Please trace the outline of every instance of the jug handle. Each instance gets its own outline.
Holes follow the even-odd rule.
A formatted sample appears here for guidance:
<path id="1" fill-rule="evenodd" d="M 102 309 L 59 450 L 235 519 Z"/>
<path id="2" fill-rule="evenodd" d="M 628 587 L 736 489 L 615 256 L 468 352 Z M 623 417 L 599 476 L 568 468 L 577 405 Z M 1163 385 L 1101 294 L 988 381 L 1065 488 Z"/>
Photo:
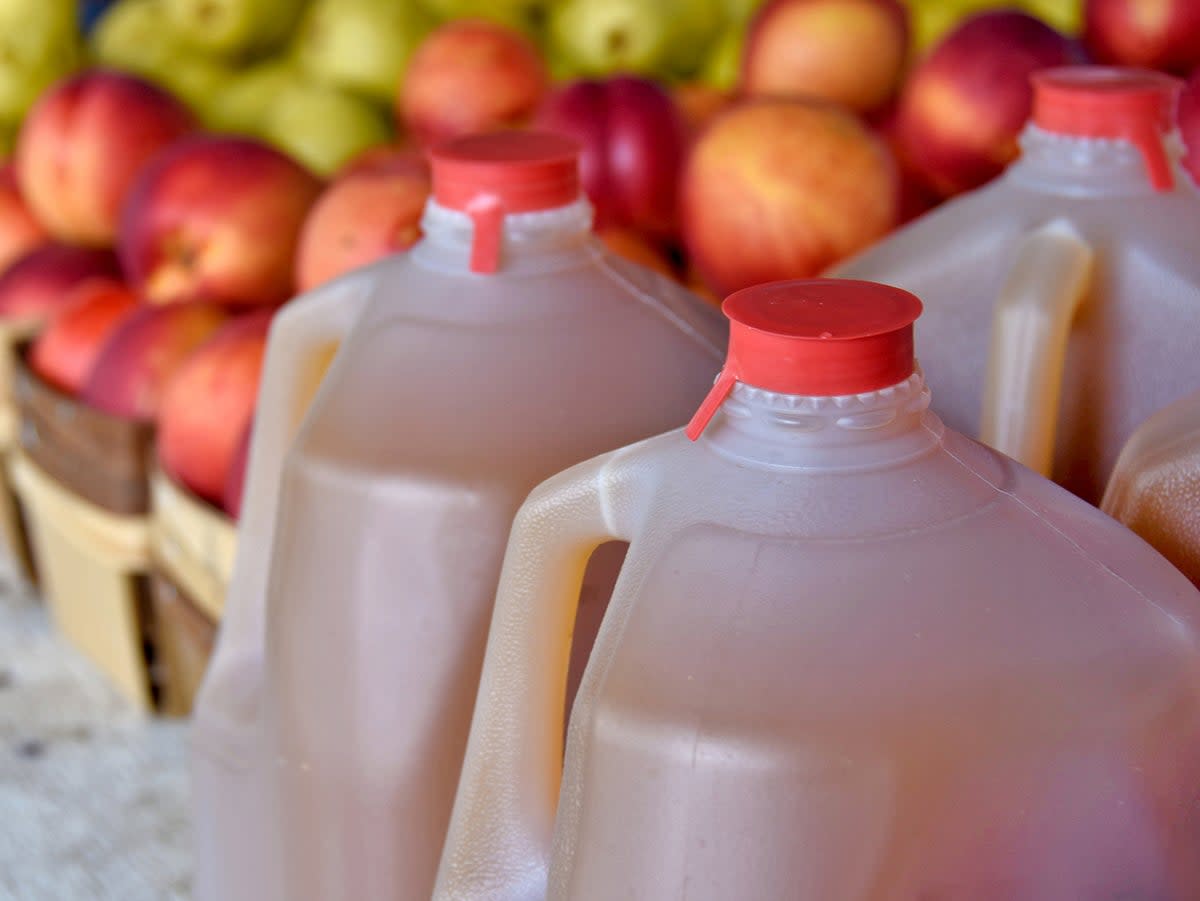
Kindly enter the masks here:
<path id="1" fill-rule="evenodd" d="M 1018 247 L 1017 258 L 1000 293 L 994 310 L 979 439 L 1042 475 L 1049 476 L 1052 467 L 1059 406 L 1071 322 L 1088 289 L 1094 256 L 1092 249 L 1068 221 L 1055 220 L 1029 233 Z"/>
<path id="2" fill-rule="evenodd" d="M 611 516 L 616 478 L 611 453 L 576 466 L 545 482 L 528 497 L 515 518 L 502 570 L 464 763 L 434 893 L 435 901 L 542 901 L 545 895 L 563 759 L 562 719 L 573 625 L 585 568 L 592 552 L 607 540 L 626 538 Z"/>
<path id="3" fill-rule="evenodd" d="M 238 680 L 242 662 L 261 660 L 264 639 L 267 571 L 263 557 L 271 548 L 283 461 L 327 369 L 323 364 L 331 357 L 362 313 L 370 292 L 370 280 L 356 272 L 319 287 L 287 304 L 274 317 L 268 338 L 244 483 L 244 500 L 238 526 L 238 545 L 222 618 L 220 635 L 197 701 L 197 714 L 202 715 L 207 706 L 205 694 L 229 691 L 235 694 L 219 705 L 224 710 L 239 709 L 253 700 L 245 697 L 246 687 L 222 683 Z M 254 548 L 254 554 L 243 553 L 245 548 Z M 255 711 L 245 710 L 247 718 Z"/>

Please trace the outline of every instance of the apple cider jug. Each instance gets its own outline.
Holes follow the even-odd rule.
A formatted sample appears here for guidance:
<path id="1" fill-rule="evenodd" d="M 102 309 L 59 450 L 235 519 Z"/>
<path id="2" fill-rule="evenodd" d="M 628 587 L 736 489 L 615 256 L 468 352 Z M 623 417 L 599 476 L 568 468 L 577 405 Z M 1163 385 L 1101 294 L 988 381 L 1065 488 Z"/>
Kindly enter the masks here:
<path id="1" fill-rule="evenodd" d="M 950 426 L 985 442 L 1097 504 L 1121 448 L 1141 420 L 1200 384 L 1200 354 L 1195 353 L 1194 324 L 1200 313 L 1200 257 L 1193 246 L 1200 231 L 1200 196 L 1179 162 L 1179 142 L 1172 128 L 1179 81 L 1159 73 L 1124 68 L 1081 66 L 1047 69 L 1033 75 L 1034 111 L 1021 137 L 1022 155 L 996 180 L 929 213 L 833 270 L 832 275 L 890 283 L 917 293 L 925 302 L 923 367 L 938 391 L 938 412 Z"/>
<path id="2" fill-rule="evenodd" d="M 201 901 L 300 901 L 429 899 L 457 781 L 502 557 L 513 515 L 534 485 L 567 466 L 681 422 L 709 389 L 728 337 L 719 311 L 668 279 L 612 255 L 591 234 L 591 207 L 579 190 L 578 147 L 568 139 L 532 131 L 459 138 L 432 153 L 433 195 L 423 216 L 424 238 L 411 250 L 337 280 L 284 308 L 270 338 L 248 472 L 243 529 L 224 625 L 198 704 L 193 749 Z M 581 601 L 580 638 L 594 634 L 624 549 L 608 547 Z M 322 378 L 320 362 L 334 344 L 339 348 Z"/>
<path id="3" fill-rule="evenodd" d="M 1157 412 L 1137 429 L 1121 453 L 1100 507 L 1136 532 L 1176 565 L 1196 586 L 1200 588 L 1200 390 Z"/>
<path id="4" fill-rule="evenodd" d="M 581 463 L 537 487 L 517 513 L 504 562 L 466 755 L 435 892 L 435 901 L 684 901 L 1110 901 L 1117 898 L 1191 901 L 1200 896 L 1200 593 L 1152 548 L 1091 505 L 987 446 L 942 426 L 912 353 L 917 297 L 892 286 L 838 279 L 770 283 L 733 294 L 723 306 L 732 323 L 728 360 L 690 426 Z M 630 543 L 571 713 L 565 757 L 557 722 L 563 699 L 574 597 L 590 550 L 616 538 Z"/>

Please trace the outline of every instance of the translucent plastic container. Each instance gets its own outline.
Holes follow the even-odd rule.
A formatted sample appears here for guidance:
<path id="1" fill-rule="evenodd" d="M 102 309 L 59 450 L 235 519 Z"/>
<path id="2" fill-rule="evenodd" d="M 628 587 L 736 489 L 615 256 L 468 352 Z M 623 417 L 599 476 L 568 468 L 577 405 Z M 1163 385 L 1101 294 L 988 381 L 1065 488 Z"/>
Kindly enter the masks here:
<path id="1" fill-rule="evenodd" d="M 1176 565 L 1196 585 L 1200 588 L 1200 392 L 1196 392 L 1156 413 L 1137 429 L 1122 452 L 1103 499 L 1102 509 L 1134 530 Z"/>
<path id="2" fill-rule="evenodd" d="M 938 391 L 938 412 L 951 427 L 978 437 L 1096 504 L 1123 444 L 1145 417 L 1200 385 L 1200 354 L 1196 353 L 1195 324 L 1200 314 L 1200 257 L 1195 248 L 1200 229 L 1200 196 L 1179 164 L 1178 141 L 1170 130 L 1179 83 L 1166 75 L 1130 69 L 1074 66 L 1035 74 L 1034 113 L 1021 138 L 1022 155 L 999 179 L 924 216 L 839 267 L 831 274 L 894 284 L 919 294 L 925 303 L 923 367 Z"/>
<path id="3" fill-rule="evenodd" d="M 1190 901 L 1200 896 L 1200 649 L 1200 594 L 1154 550 L 1098 510 L 993 450 L 946 428 L 928 408 L 930 396 L 912 358 L 912 326 L 920 302 L 900 289 L 844 280 L 772 283 L 735 294 L 724 305 L 733 322 L 728 363 L 690 426 L 577 465 L 536 488 L 517 515 L 504 563 L 462 776 L 435 893 L 437 901 L 606 901 L 622 898 L 686 901 L 1108 901 L 1118 898 Z M 572 711 L 565 757 L 557 725 L 575 595 L 588 553 L 613 538 L 630 542 L 627 556 Z"/>
<path id="4" fill-rule="evenodd" d="M 571 141 L 546 135 L 510 133 L 461 140 L 433 155 L 434 196 L 423 218 L 424 239 L 414 249 L 301 298 L 281 313 L 270 339 L 250 459 L 239 546 L 221 638 L 199 701 L 195 762 L 200 848 L 199 898 L 206 901 L 429 899 L 465 744 L 499 569 L 513 514 L 534 485 L 563 467 L 677 424 L 705 394 L 724 351 L 727 329 L 718 312 L 671 281 L 610 255 L 590 233 L 591 211 L 579 190 L 577 149 Z M 594 571 L 582 603 L 593 636 L 623 551 L 618 545 Z M 332 342 L 341 346 L 322 381 L 317 360 Z M 316 380 L 321 384 L 297 433 L 296 426 Z"/>

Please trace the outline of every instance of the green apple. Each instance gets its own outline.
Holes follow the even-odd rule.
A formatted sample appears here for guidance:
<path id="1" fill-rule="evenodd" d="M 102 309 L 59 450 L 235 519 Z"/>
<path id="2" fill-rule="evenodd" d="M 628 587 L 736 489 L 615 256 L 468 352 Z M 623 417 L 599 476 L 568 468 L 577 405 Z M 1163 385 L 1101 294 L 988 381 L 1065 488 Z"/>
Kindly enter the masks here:
<path id="1" fill-rule="evenodd" d="M 75 0 L 0 0 L 0 121 L 16 124 L 48 86 L 75 70 L 83 62 Z"/>
<path id="2" fill-rule="evenodd" d="M 315 0 L 305 14 L 296 37 L 295 51 L 301 65 L 314 79 L 391 104 L 395 101 L 411 53 L 435 24 L 429 14 L 409 0 Z"/>
<path id="3" fill-rule="evenodd" d="M 742 55 L 745 39 L 745 32 L 739 28 L 731 28 L 721 36 L 711 50 L 700 75 L 702 81 L 722 91 L 731 91 L 736 87 L 740 77 Z"/>
<path id="4" fill-rule="evenodd" d="M 672 17 L 677 5 L 676 0 L 651 3 L 644 0 L 565 0 L 552 11 L 548 27 L 548 39 L 553 53 L 572 65 L 580 75 L 599 76 L 620 72 L 654 76 L 664 69 L 671 54 L 675 28 Z"/>
<path id="5" fill-rule="evenodd" d="M 152 81 L 173 93 L 202 115 L 211 98 L 218 95 L 234 74 L 233 66 L 225 60 L 198 50 L 183 40 L 173 29 L 159 0 L 121 0 L 107 10 L 94 29 L 90 38 L 92 57 L 100 64 L 132 73 Z"/>
<path id="6" fill-rule="evenodd" d="M 278 46 L 286 40 L 294 27 L 305 4 L 304 0 L 160 0 L 167 18 L 176 32 L 189 43 L 208 52 L 236 55 L 267 50 Z"/>
<path id="7" fill-rule="evenodd" d="M 204 118 L 209 127 L 219 131 L 255 135 L 259 134 L 271 107 L 282 92 L 301 77 L 295 62 L 285 57 L 266 60 L 234 74 L 219 92 L 211 96 L 204 109 Z"/>
<path id="8" fill-rule="evenodd" d="M 328 176 L 361 152 L 373 146 L 388 143 L 393 137 L 389 118 L 371 101 L 329 86 L 296 80 L 278 93 L 270 105 L 260 131 L 261 137 L 287 153 L 319 175 Z"/>

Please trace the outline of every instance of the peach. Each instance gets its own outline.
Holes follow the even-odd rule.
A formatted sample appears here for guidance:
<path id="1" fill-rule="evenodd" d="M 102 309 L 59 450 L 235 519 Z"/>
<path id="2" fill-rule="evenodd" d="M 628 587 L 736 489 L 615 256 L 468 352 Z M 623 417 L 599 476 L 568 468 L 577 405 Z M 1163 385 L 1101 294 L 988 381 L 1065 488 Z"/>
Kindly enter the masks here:
<path id="1" fill-rule="evenodd" d="M 1031 112 L 1032 90 L 1028 76 L 1040 69 L 1079 61 L 1076 47 L 1066 37 L 1031 16 L 1016 11 L 997 11 L 972 16 L 950 34 L 918 65 L 902 91 L 897 112 L 896 135 L 901 151 L 923 183 L 943 197 L 975 188 L 999 174 L 1019 153 L 1017 138 Z"/>
<path id="2" fill-rule="evenodd" d="M 686 247 L 694 264 L 714 292 L 721 295 L 764 281 L 813 276 L 886 234 L 898 221 L 897 166 L 885 143 L 846 109 L 824 103 L 777 99 L 751 101 L 720 116 L 696 142 L 682 179 L 683 230 Z"/>
<path id="3" fill-rule="evenodd" d="M 254 413 L 261 370 L 272 313 L 265 310 L 234 318 L 191 354 L 167 382 L 157 420 L 158 454 L 165 472 L 194 493 L 214 504 L 221 504 L 241 439 Z"/>
<path id="4" fill-rule="evenodd" d="M 465 19 L 447 23 L 428 36 L 417 49 L 406 72 L 397 108 L 398 116 L 418 140 L 427 145 L 466 134 L 519 126 L 528 121 L 536 110 L 548 85 L 548 74 L 535 46 L 521 33 L 502 25 L 482 20 Z"/>
<path id="5" fill-rule="evenodd" d="M 62 307 L 70 298 L 70 290 L 79 283 L 92 278 L 103 277 L 115 280 L 120 278 L 120 267 L 114 254 L 108 250 L 49 243 L 35 248 L 10 265 L 0 277 L 0 318 L 18 320 L 43 318 L 53 311 Z"/>
<path id="6" fill-rule="evenodd" d="M 120 323 L 138 308 L 137 298 L 123 283 L 107 278 L 96 278 L 82 282 L 69 292 L 63 307 L 54 314 L 43 331 L 39 334 L 30 351 L 30 365 L 43 379 L 69 394 L 76 394 L 89 376 L 104 344 Z"/>
<path id="7" fill-rule="evenodd" d="M 12 164 L 8 163 L 0 167 L 0 273 L 26 253 L 49 240 L 47 232 L 32 214 L 21 196 Z"/>
<path id="8" fill-rule="evenodd" d="M 672 278 L 676 278 L 677 274 L 665 252 L 659 246 L 635 231 L 617 226 L 611 226 L 597 230 L 597 235 L 611 252 L 621 257 Z"/>
<path id="9" fill-rule="evenodd" d="M 720 113 L 727 109 L 733 102 L 733 94 L 701 82 L 685 82 L 672 87 L 672 97 L 691 135 L 697 135 Z"/>
<path id="10" fill-rule="evenodd" d="M 137 310 L 119 325 L 104 344 L 80 392 L 81 399 L 87 404 L 110 414 L 128 419 L 151 420 L 156 414 L 163 384 L 175 368 L 229 318 L 220 305 L 204 302 L 191 302 L 162 306 L 146 306 Z"/>
<path id="11" fill-rule="evenodd" d="M 277 305 L 292 295 L 294 258 L 305 216 L 321 190 L 321 181 L 282 153 L 254 139 L 239 137 L 197 136 L 181 141 L 158 156 L 137 178 L 121 219 L 119 253 L 129 280 L 153 304 L 195 299 L 213 300 L 232 306 Z"/>
<path id="12" fill-rule="evenodd" d="M 343 273 L 408 248 L 419 239 L 421 216 L 431 187 L 429 168 L 424 158 L 414 151 L 398 150 L 387 156 L 380 153 L 357 160 L 322 193 L 305 220 L 298 247 L 295 280 L 298 290 L 306 291 Z"/>
<path id="13" fill-rule="evenodd" d="M 1194 0 L 1086 0 L 1084 7 L 1084 44 L 1097 62 L 1161 69 L 1185 76 L 1200 63 L 1200 4 Z"/>
<path id="14" fill-rule="evenodd" d="M 92 69 L 61 82 L 38 101 L 19 131 L 15 155 L 15 168 L 21 192 L 38 221 L 56 238 L 65 242 L 96 246 L 109 245 L 115 240 L 119 215 L 133 180 L 148 160 L 167 145 L 197 128 L 192 112 L 168 93 L 131 75 Z"/>
<path id="15" fill-rule="evenodd" d="M 741 87 L 748 96 L 820 98 L 843 104 L 862 113 L 882 107 L 900 86 L 906 60 L 909 36 L 907 9 L 896 0 L 772 0 L 759 10 L 752 22 L 744 48 Z"/>

